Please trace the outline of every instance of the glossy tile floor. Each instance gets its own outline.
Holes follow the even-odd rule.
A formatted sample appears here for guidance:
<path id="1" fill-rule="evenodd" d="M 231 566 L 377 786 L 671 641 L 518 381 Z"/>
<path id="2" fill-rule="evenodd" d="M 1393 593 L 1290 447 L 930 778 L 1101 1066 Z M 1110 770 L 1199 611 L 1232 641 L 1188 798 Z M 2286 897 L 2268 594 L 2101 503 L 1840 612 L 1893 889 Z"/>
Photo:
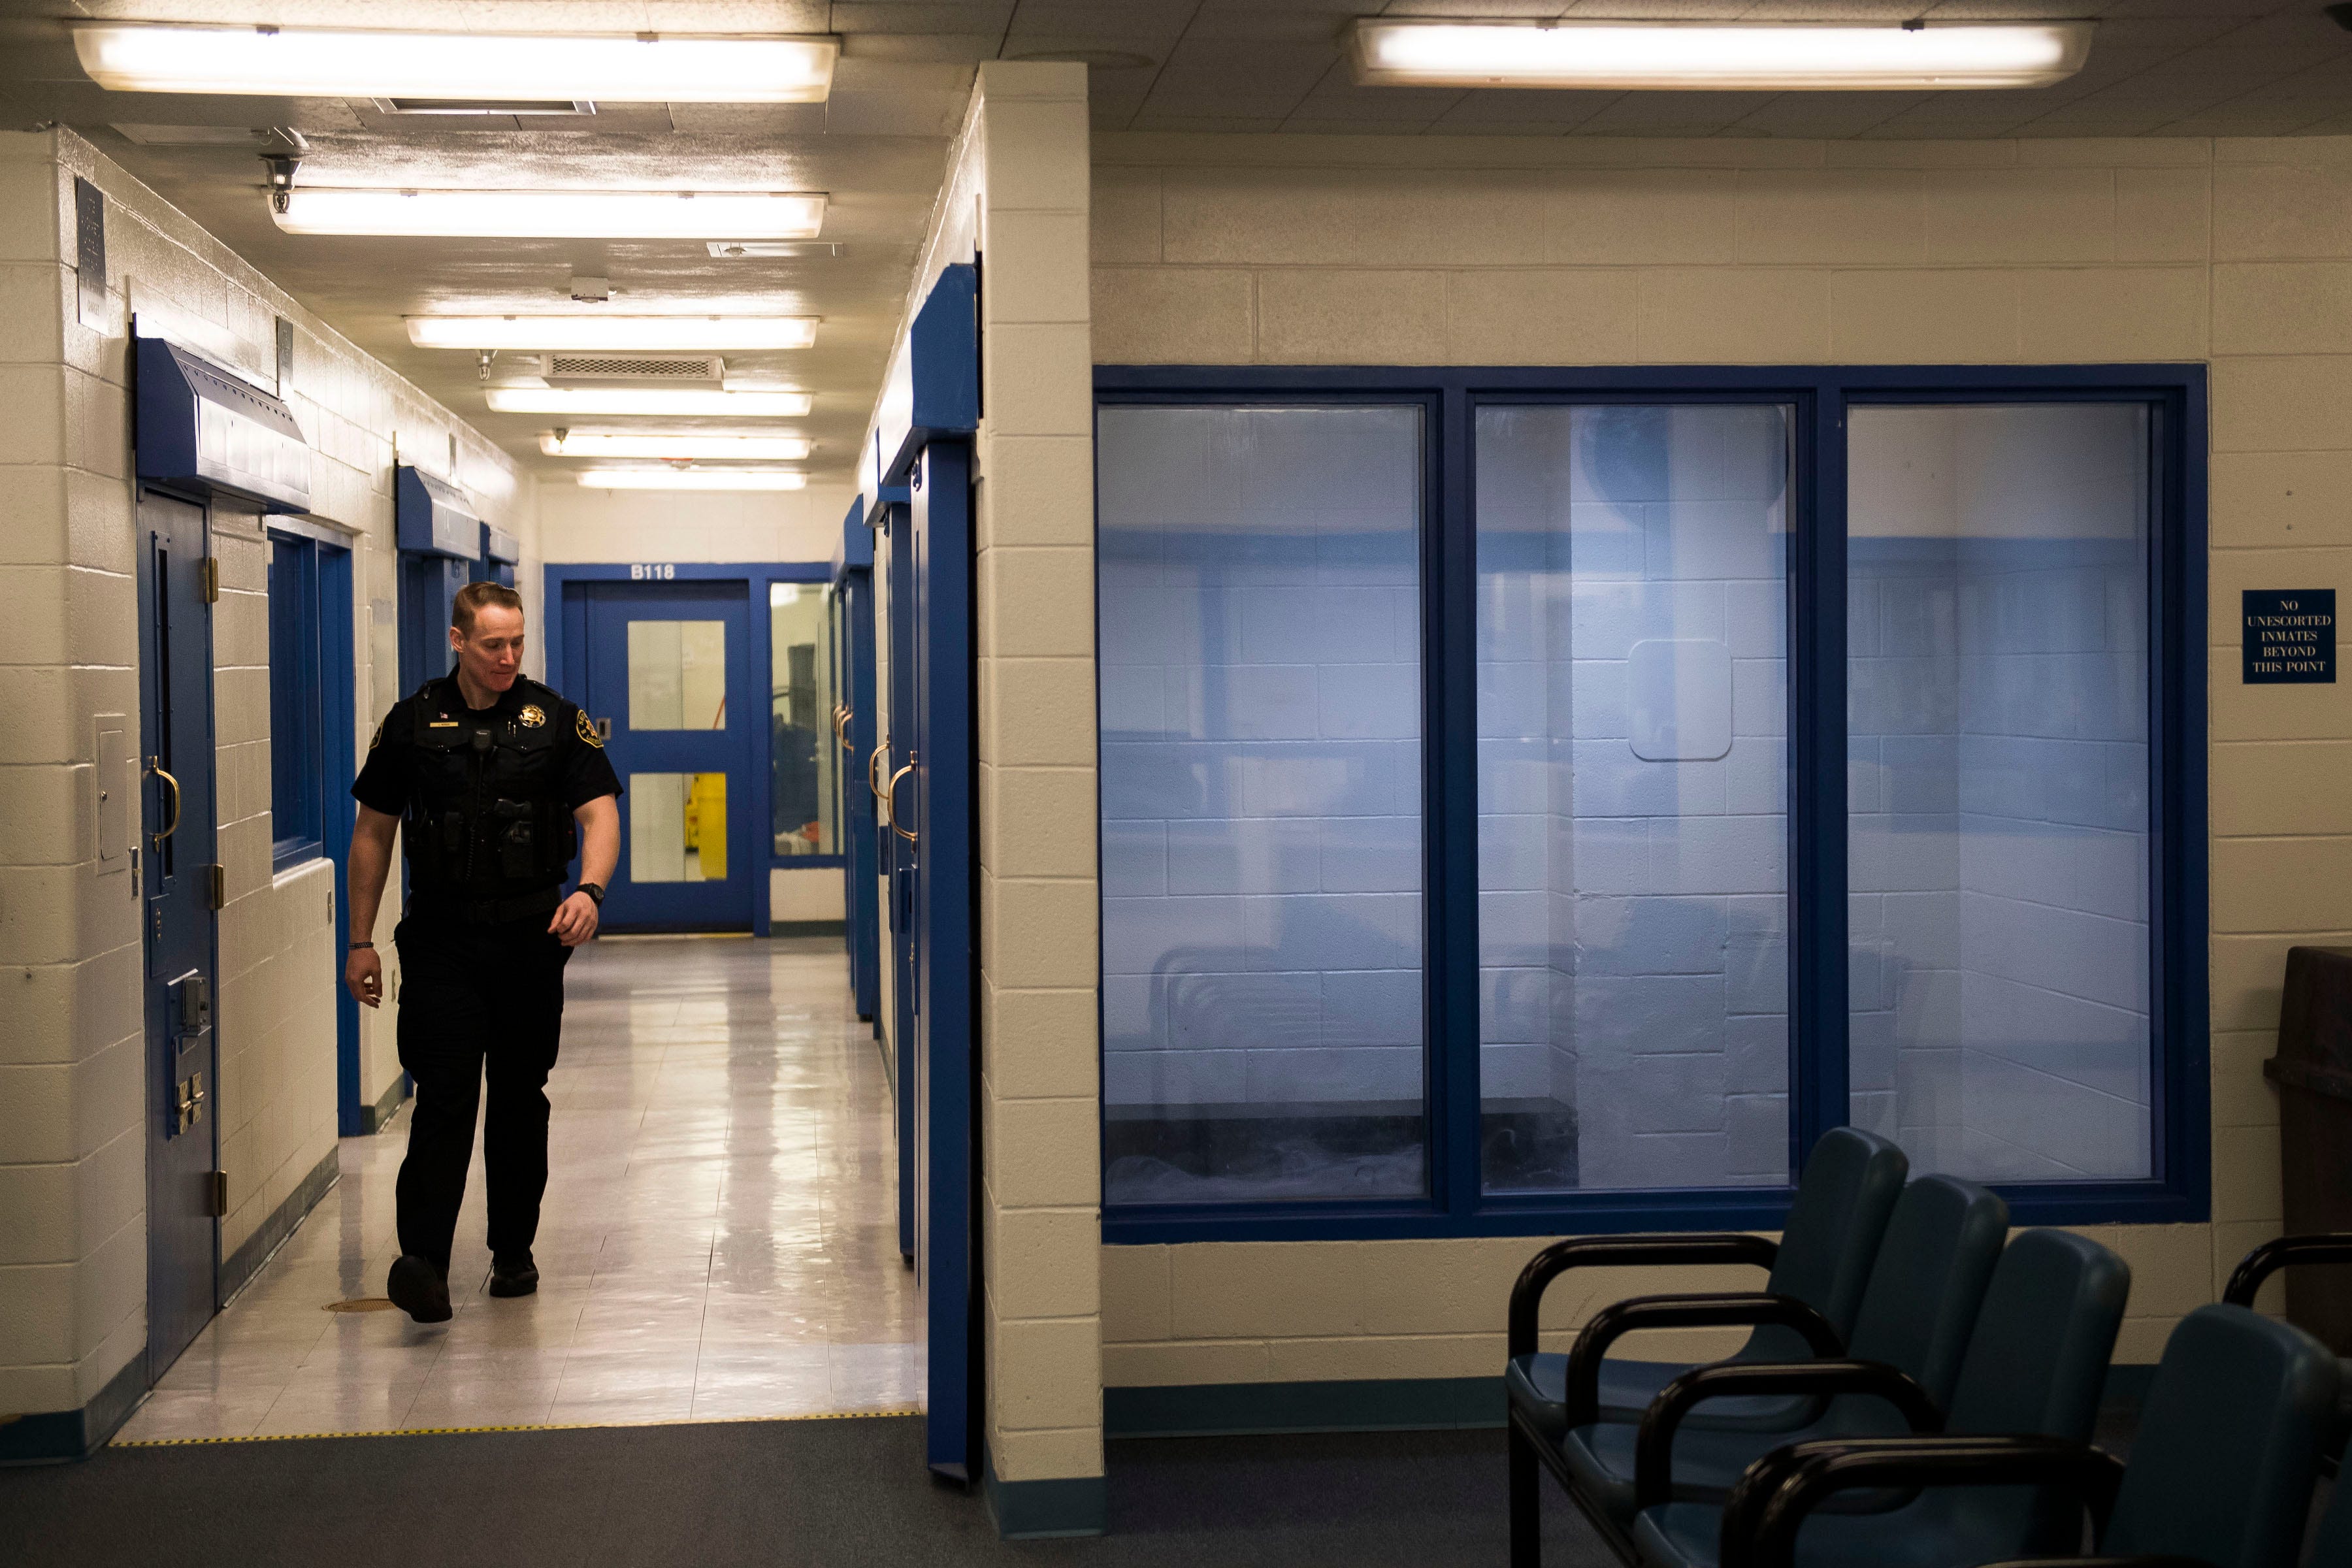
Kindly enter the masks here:
<path id="1" fill-rule="evenodd" d="M 405 1110 L 377 1136 L 342 1141 L 340 1184 L 172 1369 L 116 1438 L 125 1441 L 519 1425 L 624 1424 L 902 1409 L 914 1405 L 914 1279 L 898 1255 L 891 1098 L 876 1044 L 851 1011 L 839 940 L 600 940 L 572 960 L 562 1053 L 551 1079 L 551 1178 L 535 1252 L 543 1280 L 533 1298 L 489 1299 L 478 1146 L 458 1232 L 452 1322 L 425 1327 L 389 1309 L 331 1311 L 329 1304 L 380 1299 L 396 1247 L 393 1182 L 405 1142 Z"/>

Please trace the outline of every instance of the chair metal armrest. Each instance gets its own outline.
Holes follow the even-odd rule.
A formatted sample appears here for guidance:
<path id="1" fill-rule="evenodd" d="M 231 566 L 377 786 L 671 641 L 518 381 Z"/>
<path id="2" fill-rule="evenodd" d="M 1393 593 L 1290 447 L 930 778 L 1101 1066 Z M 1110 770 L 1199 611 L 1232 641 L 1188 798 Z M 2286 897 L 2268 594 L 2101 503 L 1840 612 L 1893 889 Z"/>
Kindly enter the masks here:
<path id="1" fill-rule="evenodd" d="M 2302 1264 L 2352 1262 L 2352 1233 L 2326 1233 L 2279 1237 L 2257 1247 L 2243 1258 L 2231 1276 L 2222 1296 L 2223 1303 L 2251 1308 L 2261 1287 L 2270 1275 L 2285 1267 Z"/>
<path id="2" fill-rule="evenodd" d="M 1844 1348 L 1837 1330 L 1813 1307 L 1794 1298 L 1759 1293 L 1664 1295 L 1631 1299 L 1601 1310 L 1582 1329 L 1570 1350 L 1563 1399 L 1569 1429 L 1598 1420 L 1600 1369 L 1609 1345 L 1626 1333 L 1640 1329 L 1706 1326 L 1779 1325 L 1798 1332 L 1818 1357 L 1841 1356 Z"/>
<path id="3" fill-rule="evenodd" d="M 1635 1436 L 1635 1510 L 1664 1504 L 1672 1500 L 1671 1459 L 1674 1439 L 1685 1415 L 1701 1403 L 1713 1398 L 1783 1394 L 1864 1394 L 1879 1396 L 1895 1407 L 1914 1433 L 1941 1433 L 1946 1416 L 1936 1402 L 1914 1378 L 1890 1364 L 1852 1360 L 1829 1360 L 1798 1363 L 1725 1363 L 1694 1368 L 1671 1381 L 1643 1414 Z"/>
<path id="4" fill-rule="evenodd" d="M 1719 1568 L 1794 1568 L 1797 1536 L 1805 1517 L 1838 1491 L 1965 1486 L 2061 1485 L 2074 1492 L 2090 1510 L 2095 1529 L 2103 1532 L 2124 1472 L 2120 1461 L 2088 1445 L 2044 1436 L 1948 1436 L 1813 1440 L 1779 1448 L 1751 1466 L 1734 1489 L 1724 1510 L 1719 1545 Z"/>
<path id="5" fill-rule="evenodd" d="M 1778 1242 L 1740 1233 L 1683 1234 L 1662 1234 L 1573 1237 L 1550 1245 L 1531 1258 L 1514 1285 L 1508 1304 L 1507 1353 L 1513 1358 L 1536 1352 L 1538 1343 L 1538 1315 L 1543 1293 L 1557 1277 L 1574 1268 L 1742 1264 L 1770 1269 L 1777 1261 Z"/>

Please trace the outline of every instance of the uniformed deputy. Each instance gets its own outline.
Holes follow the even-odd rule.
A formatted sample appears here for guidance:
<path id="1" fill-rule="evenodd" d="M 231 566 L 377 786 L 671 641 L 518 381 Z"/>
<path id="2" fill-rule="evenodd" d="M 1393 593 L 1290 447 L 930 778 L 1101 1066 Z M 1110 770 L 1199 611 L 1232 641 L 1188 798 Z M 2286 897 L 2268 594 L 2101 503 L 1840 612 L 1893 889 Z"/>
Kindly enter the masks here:
<path id="1" fill-rule="evenodd" d="M 595 934 L 604 888 L 618 860 L 618 781 L 589 719 L 550 689 L 519 676 L 525 629 L 520 596 L 503 585 L 476 582 L 455 595 L 449 640 L 457 667 L 390 709 L 352 792 L 360 804 L 349 861 L 351 936 L 345 983 L 358 1001 L 373 1008 L 382 1001 L 382 965 L 371 941 L 397 828 L 404 845 L 411 894 L 394 935 L 404 974 L 397 1033 L 399 1059 L 416 1087 L 409 1144 L 396 1184 L 400 1257 L 391 1268 L 386 1294 L 418 1322 L 451 1318 L 447 1277 L 486 1068 L 489 1099 L 483 1133 L 493 1297 L 526 1296 L 538 1285 L 532 1249 L 546 1179 L 550 1106 L 543 1089 L 558 1053 L 564 968 L 572 950 Z M 573 855 L 576 823 L 582 880 L 568 897 L 561 890 Z"/>

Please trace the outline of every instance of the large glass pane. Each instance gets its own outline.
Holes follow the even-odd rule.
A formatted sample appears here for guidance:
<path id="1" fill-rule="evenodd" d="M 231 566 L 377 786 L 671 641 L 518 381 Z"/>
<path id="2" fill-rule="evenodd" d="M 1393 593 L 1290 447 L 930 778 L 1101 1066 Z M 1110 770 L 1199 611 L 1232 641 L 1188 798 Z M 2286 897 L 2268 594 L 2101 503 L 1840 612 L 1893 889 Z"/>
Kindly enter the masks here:
<path id="1" fill-rule="evenodd" d="M 1476 422 L 1482 1143 L 1488 1189 L 1535 1191 L 1775 1184 L 1788 1180 L 1786 592 L 1790 423 L 1782 406 L 1716 405 L 1484 407 Z"/>
<path id="2" fill-rule="evenodd" d="M 1849 652 L 1852 1108 L 1854 1121 L 1900 1140 L 1917 1169 L 2001 1181 L 2142 1177 L 2150 1174 L 2147 668 L 2148 429 L 2137 404 L 1856 408 L 1849 428 Z"/>
<path id="3" fill-rule="evenodd" d="M 830 589 L 823 585 L 775 583 L 770 588 L 771 647 L 771 788 L 772 850 L 779 857 L 838 854 L 835 823 L 837 807 L 837 776 L 842 752 L 835 738 L 836 688 L 832 658 L 828 656 Z"/>
<path id="4" fill-rule="evenodd" d="M 1100 410 L 1097 445 L 1106 1201 L 1115 1204 L 1417 1194 L 1426 1191 L 1420 627 L 1421 416 L 1417 407 L 1110 407 Z"/>
<path id="5" fill-rule="evenodd" d="M 630 805 L 630 879 L 635 882 L 669 882 L 725 879 L 727 873 L 727 774 L 722 772 L 699 773 L 631 773 L 626 787 Z"/>
<path id="6" fill-rule="evenodd" d="M 634 620 L 627 623 L 629 728 L 637 731 L 684 730 L 720 730 L 726 727 L 726 670 L 725 622 L 717 620 Z"/>

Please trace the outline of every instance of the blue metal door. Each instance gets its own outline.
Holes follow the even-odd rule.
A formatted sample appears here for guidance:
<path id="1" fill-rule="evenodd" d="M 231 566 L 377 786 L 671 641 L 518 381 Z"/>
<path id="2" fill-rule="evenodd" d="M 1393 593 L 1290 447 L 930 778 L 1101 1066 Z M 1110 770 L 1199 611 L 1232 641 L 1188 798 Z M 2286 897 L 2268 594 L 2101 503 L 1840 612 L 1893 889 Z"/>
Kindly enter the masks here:
<path id="1" fill-rule="evenodd" d="M 214 1027 L 217 892 L 212 698 L 213 675 L 205 511 L 198 505 L 144 491 L 138 503 L 142 734 L 145 782 L 142 792 L 141 889 L 144 940 L 148 1204 L 148 1373 L 151 1381 L 168 1369 L 215 1311 L 218 1258 L 216 1034 Z"/>
<path id="2" fill-rule="evenodd" d="M 881 757 L 876 771 L 886 785 L 877 802 L 879 875 L 884 879 L 886 955 L 891 970 L 889 1040 L 897 1097 L 900 1194 L 901 1253 L 911 1262 L 916 1254 L 916 1102 L 909 1064 L 915 1033 L 914 956 L 919 939 L 912 915 L 913 852 L 889 803 L 889 786 L 906 777 L 914 729 L 914 631 L 911 525 L 907 506 L 893 503 L 883 510 L 882 531 L 887 552 L 883 563 L 887 588 L 888 645 L 892 650 L 888 733 L 879 743 Z"/>
<path id="3" fill-rule="evenodd" d="M 908 650 L 912 720 L 903 778 L 895 785 L 891 808 L 908 870 L 912 1000 L 919 1306 L 926 1342 L 929 1464 L 936 1472 L 968 1479 L 975 1440 L 978 1317 L 972 1268 L 974 1109 L 974 785 L 970 450 L 964 442 L 933 440 L 916 460 L 907 522 L 909 643 L 893 645 Z"/>
<path id="4" fill-rule="evenodd" d="M 571 590 L 583 599 L 584 647 L 574 647 L 567 693 L 605 734 L 607 749 L 623 783 L 621 860 L 602 914 L 605 928 L 618 931 L 750 931 L 765 861 L 754 826 L 757 799 L 748 770 L 751 737 L 763 731 L 767 707 L 751 678 L 747 580 L 578 583 Z"/>

